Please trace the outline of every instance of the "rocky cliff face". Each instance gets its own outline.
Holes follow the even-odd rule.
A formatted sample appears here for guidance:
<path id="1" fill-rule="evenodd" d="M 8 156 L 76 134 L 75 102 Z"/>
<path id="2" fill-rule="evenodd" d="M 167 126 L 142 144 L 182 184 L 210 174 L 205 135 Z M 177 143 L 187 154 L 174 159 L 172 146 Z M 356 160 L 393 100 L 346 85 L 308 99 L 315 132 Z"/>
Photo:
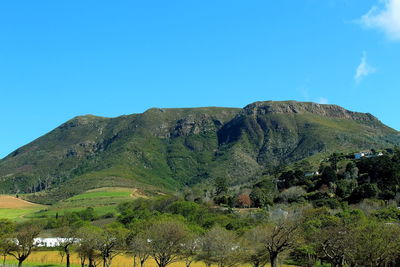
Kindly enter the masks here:
<path id="1" fill-rule="evenodd" d="M 191 185 L 221 176 L 227 177 L 233 185 L 253 179 L 262 172 L 278 164 L 294 162 L 323 152 L 344 151 L 389 147 L 400 143 L 399 133 L 384 125 L 371 115 L 349 111 L 338 106 L 290 101 L 282 102 L 254 102 L 242 109 L 222 108 L 151 109 L 141 114 L 136 114 L 114 118 L 103 118 L 89 115 L 74 118 L 42 137 L 19 149 L 0 161 L 0 188 L 5 192 L 35 192 L 45 190 L 66 197 L 87 189 L 102 186 L 128 186 L 176 189 L 183 185 Z"/>
<path id="2" fill-rule="evenodd" d="M 267 101 L 265 102 L 257 102 L 250 104 L 243 109 L 243 113 L 247 115 L 252 115 L 279 114 L 305 114 L 307 113 L 325 117 L 334 118 L 354 120 L 363 121 L 368 121 L 376 123 L 379 123 L 378 119 L 372 115 L 368 113 L 363 113 L 350 111 L 336 105 L 325 104 L 321 104 L 310 102 L 305 102 L 289 101 L 281 102 Z"/>
<path id="3" fill-rule="evenodd" d="M 255 154 L 254 158 L 261 165 L 268 166 L 292 162 L 325 151 L 331 151 L 333 147 L 339 150 L 342 147 L 361 147 L 367 144 L 361 139 L 373 131 L 377 138 L 394 132 L 393 130 L 383 125 L 380 121 L 370 114 L 349 111 L 336 105 L 326 105 L 291 101 L 281 102 L 266 101 L 253 103 L 247 106 L 232 120 L 223 126 L 219 133 L 219 144 L 230 144 L 234 146 L 242 140 L 247 140 Z M 375 147 L 379 143 L 378 139 L 371 138 L 370 144 L 375 143 Z"/>

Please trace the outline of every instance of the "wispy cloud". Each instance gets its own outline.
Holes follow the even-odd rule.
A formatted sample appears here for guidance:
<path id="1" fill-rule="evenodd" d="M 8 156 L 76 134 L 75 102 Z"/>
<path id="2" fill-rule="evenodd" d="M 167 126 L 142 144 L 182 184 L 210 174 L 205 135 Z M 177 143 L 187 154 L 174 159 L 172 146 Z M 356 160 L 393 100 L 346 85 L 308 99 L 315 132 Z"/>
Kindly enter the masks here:
<path id="1" fill-rule="evenodd" d="M 375 72 L 376 72 L 376 69 L 367 63 L 367 55 L 365 51 L 364 51 L 362 56 L 361 61 L 357 68 L 356 67 L 356 72 L 354 77 L 356 84 L 359 84 L 362 80 L 362 79 Z"/>
<path id="2" fill-rule="evenodd" d="M 363 15 L 360 20 L 362 25 L 369 28 L 375 28 L 383 31 L 390 40 L 400 41 L 400 0 L 380 0 L 380 5 L 372 7 L 367 14 Z"/>
<path id="3" fill-rule="evenodd" d="M 318 100 L 318 103 L 321 104 L 328 104 L 329 103 L 328 99 L 324 97 L 320 97 Z"/>

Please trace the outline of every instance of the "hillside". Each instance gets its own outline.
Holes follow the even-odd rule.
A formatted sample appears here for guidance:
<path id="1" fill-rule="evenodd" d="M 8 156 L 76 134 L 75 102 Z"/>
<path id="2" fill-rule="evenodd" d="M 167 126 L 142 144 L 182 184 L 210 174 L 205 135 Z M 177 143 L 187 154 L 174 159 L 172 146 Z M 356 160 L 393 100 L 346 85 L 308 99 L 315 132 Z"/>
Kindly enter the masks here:
<path id="1" fill-rule="evenodd" d="M 40 205 L 32 203 L 22 200 L 22 199 L 7 195 L 0 195 L 0 218 L 5 219 L 11 219 L 19 221 L 24 219 L 24 216 L 35 213 L 36 212 L 45 208 L 45 206 Z"/>
<path id="2" fill-rule="evenodd" d="M 400 136 L 398 132 L 386 126 L 370 114 L 352 112 L 335 105 L 325 105 L 292 101 L 280 102 L 255 102 L 242 109 L 232 108 L 222 108 L 150 109 L 143 113 L 113 118 L 106 118 L 89 115 L 77 117 L 67 122 L 45 135 L 18 149 L 0 161 L 0 193 L 37 193 L 30 198 L 43 203 L 50 203 L 60 199 L 65 199 L 93 188 L 108 187 L 134 187 L 150 192 L 160 191 L 169 192 L 220 177 L 226 177 L 231 184 L 239 184 L 255 179 L 263 172 L 268 172 L 274 166 L 291 163 L 310 157 L 317 158 L 336 151 L 356 151 L 364 149 L 392 147 L 400 143 Z"/>

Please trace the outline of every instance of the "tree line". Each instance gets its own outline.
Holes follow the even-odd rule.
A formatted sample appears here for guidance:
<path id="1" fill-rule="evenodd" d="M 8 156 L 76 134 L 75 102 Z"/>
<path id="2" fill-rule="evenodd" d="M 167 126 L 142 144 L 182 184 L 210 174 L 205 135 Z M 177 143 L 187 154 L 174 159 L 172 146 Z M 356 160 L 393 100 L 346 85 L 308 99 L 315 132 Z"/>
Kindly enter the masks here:
<path id="1" fill-rule="evenodd" d="M 206 266 L 233 267 L 246 263 L 250 264 L 254 267 L 262 267 L 269 263 L 274 267 L 281 261 L 300 266 L 314 266 L 324 264 L 335 267 L 348 266 L 398 266 L 400 262 L 400 211 L 395 207 L 389 207 L 366 214 L 360 210 L 347 208 L 332 210 L 325 207 L 317 208 L 297 206 L 285 210 L 277 208 L 269 210 L 263 217 L 257 212 L 252 212 L 246 215 L 239 215 L 231 211 L 202 206 L 196 203 L 184 201 L 176 198 L 164 198 L 156 200 L 146 200 L 142 199 L 122 204 L 119 208 L 120 214 L 116 221 L 102 227 L 93 226 L 90 222 L 71 224 L 60 215 L 58 219 L 63 222 L 54 231 L 54 235 L 59 238 L 59 248 L 66 260 L 66 267 L 70 266 L 72 253 L 78 255 L 82 267 L 110 267 L 115 256 L 122 253 L 131 255 L 134 267 L 144 267 L 151 257 L 159 267 L 165 267 L 174 262 L 181 261 L 188 267 L 195 261 L 203 262 Z M 0 252 L 5 262 L 6 256 L 14 257 L 22 265 L 36 247 L 34 240 L 46 226 L 45 220 L 39 220 L 17 223 L 2 218 L 0 222 Z"/>

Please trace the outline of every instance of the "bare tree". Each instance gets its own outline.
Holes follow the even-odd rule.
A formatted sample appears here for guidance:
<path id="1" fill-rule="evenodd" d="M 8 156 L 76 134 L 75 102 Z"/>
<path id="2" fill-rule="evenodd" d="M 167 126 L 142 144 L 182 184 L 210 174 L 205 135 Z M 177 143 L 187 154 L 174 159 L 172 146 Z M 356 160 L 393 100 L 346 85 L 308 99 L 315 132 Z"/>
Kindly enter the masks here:
<path id="1" fill-rule="evenodd" d="M 317 242 L 317 248 L 322 256 L 328 260 L 332 265 L 332 267 L 341 267 L 345 265 L 346 256 L 346 252 L 349 248 L 349 229 L 346 225 L 339 223 L 341 224 L 324 227 L 321 231 L 317 232 L 315 238 Z"/>
<path id="2" fill-rule="evenodd" d="M 87 255 L 84 247 L 80 242 L 78 246 L 76 249 L 76 251 L 80 260 L 81 267 L 85 267 L 85 265 L 87 257 L 86 255 Z"/>
<path id="3" fill-rule="evenodd" d="M 207 266 L 211 266 L 211 264 L 216 264 L 220 267 L 230 267 L 235 266 L 241 263 L 242 249 L 238 241 L 237 235 L 233 232 L 229 231 L 224 228 L 218 226 L 213 228 L 204 235 L 201 239 L 201 249 L 198 256 L 198 259 L 203 261 Z"/>
<path id="4" fill-rule="evenodd" d="M 90 226 L 86 226 L 79 229 L 77 233 L 77 236 L 79 239 L 78 245 L 76 249 L 80 258 L 82 267 L 84 267 L 87 259 L 88 261 L 88 267 L 96 267 L 98 264 L 98 259 L 102 257 L 97 249 L 99 245 L 99 237 L 101 234 L 101 229 L 97 227 Z"/>
<path id="5" fill-rule="evenodd" d="M 150 254 L 154 259 L 159 267 L 165 267 L 170 264 L 180 259 L 180 253 L 182 249 L 182 244 L 184 244 L 187 239 L 188 235 L 188 229 L 182 222 L 173 220 L 164 220 L 152 224 L 149 228 L 145 233 L 149 240 L 150 250 Z"/>
<path id="6" fill-rule="evenodd" d="M 18 260 L 18 266 L 21 267 L 24 260 L 26 260 L 31 253 L 33 248 L 35 247 L 34 239 L 40 234 L 41 228 L 39 225 L 32 222 L 28 222 L 23 224 L 18 227 L 13 237 L 15 241 L 14 246 L 10 248 L 8 254 L 12 256 Z"/>
<path id="7" fill-rule="evenodd" d="M 61 227 L 57 232 L 57 236 L 60 237 L 58 240 L 60 250 L 63 253 L 62 258 L 65 254 L 66 259 L 66 267 L 70 267 L 71 248 L 78 240 L 76 230 L 73 229 L 69 227 Z"/>
<path id="8" fill-rule="evenodd" d="M 278 255 L 293 248 L 299 236 L 299 230 L 301 223 L 301 218 L 295 218 L 291 216 L 289 218 L 285 213 L 282 217 L 277 220 L 266 225 L 257 227 L 256 230 L 258 232 L 262 235 L 264 247 L 269 254 L 270 262 L 272 267 L 277 267 L 278 259 Z"/>
<path id="9" fill-rule="evenodd" d="M 99 250 L 103 263 L 103 267 L 110 267 L 113 258 L 119 254 L 123 248 L 123 245 L 127 234 L 127 230 L 121 227 L 113 225 L 111 225 L 104 229 L 98 238 L 97 243 L 98 244 L 97 249 Z"/>
<path id="10" fill-rule="evenodd" d="M 140 267 L 144 267 L 145 263 L 150 256 L 150 240 L 142 233 L 135 235 L 128 243 L 128 248 L 134 258 L 134 265 L 136 265 L 136 258 L 138 258 L 140 262 Z"/>
<path id="11" fill-rule="evenodd" d="M 243 237 L 244 238 L 244 242 L 246 249 L 244 260 L 249 263 L 254 267 L 264 267 L 269 261 L 269 254 L 265 251 L 264 246 L 264 240 L 263 231 L 260 232 L 260 228 L 253 228 L 246 232 Z"/>
<path id="12" fill-rule="evenodd" d="M 185 263 L 185 267 L 190 267 L 191 263 L 194 262 L 199 251 L 200 247 L 200 241 L 197 235 L 191 234 L 186 241 L 182 246 L 181 254 L 182 258 Z"/>

